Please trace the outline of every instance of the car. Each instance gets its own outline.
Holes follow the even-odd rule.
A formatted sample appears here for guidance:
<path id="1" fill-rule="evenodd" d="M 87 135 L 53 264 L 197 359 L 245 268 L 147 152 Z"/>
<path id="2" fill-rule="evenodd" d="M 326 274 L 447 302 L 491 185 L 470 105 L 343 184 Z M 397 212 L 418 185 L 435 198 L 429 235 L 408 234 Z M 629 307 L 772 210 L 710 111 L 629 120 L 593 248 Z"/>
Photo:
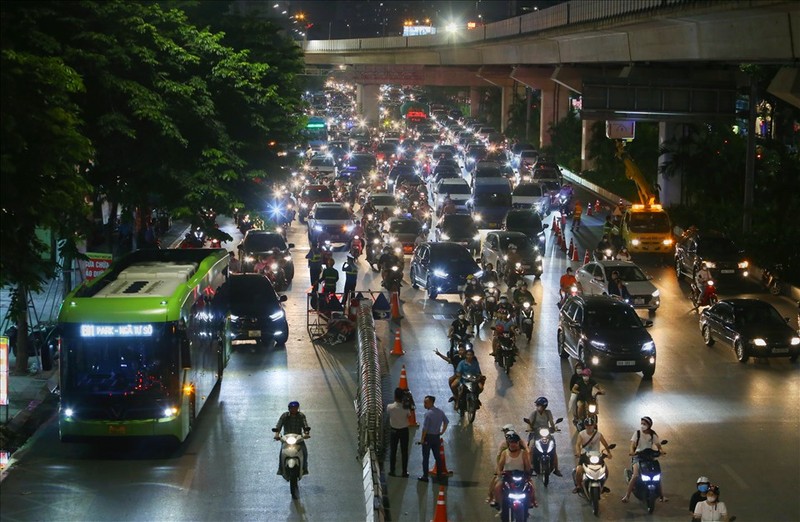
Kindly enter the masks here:
<path id="1" fill-rule="evenodd" d="M 647 309 L 654 314 L 660 305 L 660 291 L 653 285 L 651 276 L 647 275 L 633 262 L 609 260 L 590 262 L 576 270 L 575 275 L 581 291 L 584 295 L 603 295 L 608 294 L 608 285 L 613 272 L 618 272 L 630 295 L 630 304 L 637 308 Z"/>
<path id="2" fill-rule="evenodd" d="M 444 214 L 439 220 L 435 227 L 434 235 L 437 242 L 442 241 L 446 241 L 459 244 L 467 248 L 472 252 L 477 252 L 480 244 L 480 234 L 472 216 L 467 213 Z"/>
<path id="3" fill-rule="evenodd" d="M 288 323 L 282 303 L 288 299 L 285 295 L 278 296 L 268 278 L 261 274 L 232 274 L 219 288 L 213 299 L 212 306 L 217 308 L 220 317 L 230 324 L 231 344 L 266 344 L 273 340 L 276 346 L 285 345 L 289 335 Z"/>
<path id="4" fill-rule="evenodd" d="M 357 170 L 367 173 L 374 171 L 377 167 L 377 161 L 374 155 L 366 153 L 355 153 L 350 155 L 347 161 L 348 166 L 353 167 Z"/>
<path id="5" fill-rule="evenodd" d="M 303 223 L 310 210 L 317 202 L 333 202 L 333 197 L 331 191 L 326 185 L 306 185 L 302 191 L 300 199 L 299 221 Z"/>
<path id="6" fill-rule="evenodd" d="M 327 178 L 335 178 L 338 172 L 338 168 L 332 155 L 326 154 L 317 154 L 312 157 L 304 167 L 304 170 L 310 173 L 317 173 L 317 174 Z"/>
<path id="7" fill-rule="evenodd" d="M 527 236 L 531 242 L 538 246 L 540 252 L 544 255 L 546 244 L 545 230 L 551 225 L 543 223 L 541 217 L 536 213 L 530 210 L 520 209 L 513 209 L 508 212 L 502 225 L 502 229 L 506 231 L 511 231 L 520 232 Z"/>
<path id="8" fill-rule="evenodd" d="M 440 214 L 446 198 L 449 196 L 455 206 L 457 211 L 465 211 L 467 202 L 471 197 L 471 190 L 465 179 L 460 178 L 450 178 L 441 180 L 436 186 L 435 193 L 435 207 L 437 215 Z"/>
<path id="9" fill-rule="evenodd" d="M 385 242 L 393 246 L 399 246 L 402 250 L 403 254 L 412 254 L 414 249 L 416 239 L 418 238 L 423 227 L 419 220 L 408 217 L 396 217 L 388 220 L 384 230 Z"/>
<path id="10" fill-rule="evenodd" d="M 294 243 L 287 244 L 283 236 L 276 232 L 252 229 L 246 232 L 243 239 L 237 248 L 239 252 L 240 266 L 243 273 L 251 272 L 261 256 L 273 256 L 282 268 L 287 282 L 291 282 L 295 272 L 291 249 L 295 247 Z"/>
<path id="11" fill-rule="evenodd" d="M 460 169 L 447 165 L 449 166 L 438 166 L 434 169 L 433 174 L 429 179 L 432 186 L 436 186 L 441 180 L 446 179 L 458 179 L 462 178 Z"/>
<path id="12" fill-rule="evenodd" d="M 675 251 L 675 265 L 678 278 L 685 274 L 694 280 L 697 271 L 704 265 L 708 268 L 715 280 L 728 277 L 747 277 L 749 264 L 742 250 L 738 248 L 730 238 L 719 232 L 713 231 L 703 232 L 690 227 L 676 242 Z"/>
<path id="13" fill-rule="evenodd" d="M 394 195 L 383 192 L 378 192 L 374 193 L 370 193 L 367 199 L 367 203 L 371 204 L 375 209 L 378 214 L 385 209 L 387 209 L 390 215 L 399 215 L 400 211 L 397 200 Z"/>
<path id="14" fill-rule="evenodd" d="M 309 243 L 312 244 L 322 239 L 328 240 L 332 243 L 349 243 L 352 238 L 353 231 L 355 227 L 354 218 L 352 213 L 346 205 L 341 203 L 317 203 L 312 209 L 308 217 L 308 231 Z"/>
<path id="15" fill-rule="evenodd" d="M 512 208 L 525 209 L 531 209 L 538 213 L 542 217 L 546 215 L 550 212 L 550 197 L 545 188 L 541 185 L 537 183 L 521 183 L 515 187 L 512 193 Z"/>
<path id="16" fill-rule="evenodd" d="M 506 178 L 481 178 L 475 181 L 472 198 L 468 201 L 467 206 L 476 222 L 480 223 L 482 228 L 497 229 L 501 227 L 511 208 L 511 188 Z"/>
<path id="17" fill-rule="evenodd" d="M 412 287 L 417 288 L 421 287 L 426 288 L 429 298 L 435 299 L 438 294 L 462 293 L 466 286 L 466 279 L 468 275 L 481 276 L 481 270 L 466 248 L 460 245 L 450 242 L 433 243 L 425 242 L 416 247 L 410 266 L 410 278 Z"/>
<path id="18" fill-rule="evenodd" d="M 500 164 L 498 162 L 481 160 L 476 163 L 471 178 L 471 186 L 474 188 L 477 179 L 482 179 L 505 178 Z"/>
<path id="19" fill-rule="evenodd" d="M 522 266 L 526 275 L 534 275 L 537 279 L 543 274 L 543 251 L 524 234 L 520 232 L 493 231 L 488 233 L 481 249 L 481 259 L 484 265 L 491 262 L 496 268 L 499 275 L 505 273 L 508 247 L 511 243 L 517 247 L 517 252 L 522 259 Z"/>
<path id="20" fill-rule="evenodd" d="M 413 166 L 405 164 L 401 164 L 398 162 L 390 171 L 387 177 L 387 186 L 388 190 L 393 190 L 395 182 L 398 178 L 402 176 L 408 178 L 417 177 L 416 170 Z"/>
<path id="21" fill-rule="evenodd" d="M 557 350 L 560 357 L 565 359 L 571 356 L 584 363 L 588 369 L 603 369 L 614 372 L 642 372 L 645 378 L 653 377 L 656 367 L 656 345 L 646 329 L 654 324 L 649 320 L 642 321 L 630 304 L 610 296 L 584 296 L 578 295 L 569 297 L 560 309 L 557 333 Z"/>
<path id="22" fill-rule="evenodd" d="M 746 363 L 750 357 L 788 357 L 791 362 L 796 362 L 800 353 L 800 336 L 788 323 L 788 318 L 784 318 L 772 305 L 759 299 L 745 298 L 725 299 L 701 311 L 699 325 L 705 344 L 710 347 L 718 340 L 732 346 L 739 362 Z"/>

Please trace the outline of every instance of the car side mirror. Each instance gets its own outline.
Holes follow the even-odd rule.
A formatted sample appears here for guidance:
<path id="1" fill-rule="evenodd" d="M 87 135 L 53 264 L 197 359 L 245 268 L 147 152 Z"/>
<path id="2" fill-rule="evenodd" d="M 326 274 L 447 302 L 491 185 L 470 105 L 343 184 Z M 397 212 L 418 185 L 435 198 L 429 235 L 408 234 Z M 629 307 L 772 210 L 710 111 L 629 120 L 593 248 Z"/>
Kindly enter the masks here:
<path id="1" fill-rule="evenodd" d="M 479 265 L 481 265 L 482 261 L 480 258 L 475 258 L 475 262 Z"/>
<path id="2" fill-rule="evenodd" d="M 289 243 L 288 246 L 288 248 L 295 248 L 295 244 L 293 243 Z"/>
<path id="3" fill-rule="evenodd" d="M 282 302 L 286 302 L 288 299 L 288 297 L 284 294 L 279 297 L 279 301 Z"/>

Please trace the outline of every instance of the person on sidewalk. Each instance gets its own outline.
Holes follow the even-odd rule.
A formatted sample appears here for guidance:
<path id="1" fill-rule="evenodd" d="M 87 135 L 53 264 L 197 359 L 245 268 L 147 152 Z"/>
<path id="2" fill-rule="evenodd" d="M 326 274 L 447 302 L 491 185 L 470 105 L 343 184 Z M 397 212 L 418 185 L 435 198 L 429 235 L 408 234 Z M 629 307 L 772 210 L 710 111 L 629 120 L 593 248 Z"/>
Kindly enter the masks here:
<path id="1" fill-rule="evenodd" d="M 423 421 L 421 437 L 419 442 L 422 446 L 422 453 L 423 461 L 422 463 L 423 473 L 418 479 L 419 481 L 428 482 L 428 470 L 430 453 L 433 452 L 435 462 L 437 471 L 437 479 L 441 480 L 444 476 L 443 471 L 444 468 L 440 453 L 441 442 L 441 438 L 444 434 L 449 424 L 449 420 L 443 411 L 434 405 L 436 398 L 428 394 L 424 399 L 424 407 L 427 411 Z"/>
<path id="2" fill-rule="evenodd" d="M 390 466 L 389 476 L 396 476 L 396 460 L 398 445 L 400 446 L 402 472 L 401 477 L 406 478 L 409 476 L 408 469 L 409 422 L 408 417 L 411 410 L 404 405 L 404 399 L 407 392 L 402 388 L 397 387 L 394 392 L 394 402 L 389 404 L 386 409 L 391 431 L 390 436 Z"/>

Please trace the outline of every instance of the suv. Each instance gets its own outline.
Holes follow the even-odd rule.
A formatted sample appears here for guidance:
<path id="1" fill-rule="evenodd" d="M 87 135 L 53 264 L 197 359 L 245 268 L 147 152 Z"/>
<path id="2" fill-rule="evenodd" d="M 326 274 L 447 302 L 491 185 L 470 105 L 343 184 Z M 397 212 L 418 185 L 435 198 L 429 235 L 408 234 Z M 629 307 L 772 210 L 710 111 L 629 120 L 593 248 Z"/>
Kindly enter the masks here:
<path id="1" fill-rule="evenodd" d="M 268 278 L 260 274 L 238 274 L 229 276 L 227 280 L 219 289 L 214 297 L 213 304 L 230 324 L 231 344 L 264 344 L 273 339 L 277 346 L 284 346 L 289 336 L 288 324 L 282 303 L 288 299 L 285 295 L 278 296 Z"/>
<path id="2" fill-rule="evenodd" d="M 332 243 L 349 243 L 352 237 L 353 231 L 355 227 L 354 219 L 350 209 L 341 203 L 317 203 L 312 209 L 308 217 L 308 231 L 309 243 L 313 244 L 321 239 L 330 241 Z"/>
<path id="3" fill-rule="evenodd" d="M 653 325 L 651 320 L 642 321 L 631 305 L 610 296 L 571 296 L 560 309 L 557 336 L 557 348 L 559 356 L 565 359 L 571 356 L 584 363 L 587 368 L 604 368 L 609 371 L 628 372 L 642 372 L 645 378 L 650 378 L 654 374 L 656 365 L 656 346 L 646 328 Z"/>
<path id="4" fill-rule="evenodd" d="M 318 202 L 331 202 L 333 198 L 330 189 L 324 185 L 306 185 L 302 191 L 300 198 L 300 207 L 298 219 L 302 223 L 303 223 L 311 208 Z"/>
<path id="5" fill-rule="evenodd" d="M 725 235 L 716 231 L 702 232 L 690 227 L 676 243 L 675 252 L 675 265 L 678 278 L 683 274 L 695 279 L 696 272 L 704 265 L 708 268 L 714 279 L 727 276 L 734 276 L 747 277 L 749 264 L 741 250 Z"/>
<path id="6" fill-rule="evenodd" d="M 241 272 L 246 273 L 252 271 L 260 255 L 273 256 L 284 271 L 286 281 L 291 282 L 295 272 L 290 249 L 296 246 L 292 243 L 287 244 L 282 235 L 278 233 L 262 230 L 251 229 L 247 231 L 242 241 L 238 246 L 240 256 Z"/>

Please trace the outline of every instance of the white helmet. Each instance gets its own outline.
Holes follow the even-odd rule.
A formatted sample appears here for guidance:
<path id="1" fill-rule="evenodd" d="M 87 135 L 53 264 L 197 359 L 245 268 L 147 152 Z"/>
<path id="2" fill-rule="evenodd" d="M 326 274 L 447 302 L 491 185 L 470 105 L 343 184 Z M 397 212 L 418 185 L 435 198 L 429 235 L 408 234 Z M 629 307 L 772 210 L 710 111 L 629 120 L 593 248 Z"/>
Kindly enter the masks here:
<path id="1" fill-rule="evenodd" d="M 710 480 L 708 477 L 702 476 L 698 478 L 696 483 L 698 484 L 705 483 L 709 483 L 710 485 Z"/>
<path id="2" fill-rule="evenodd" d="M 505 432 L 511 432 L 515 431 L 514 426 L 511 424 L 507 424 L 502 427 L 502 431 Z"/>

